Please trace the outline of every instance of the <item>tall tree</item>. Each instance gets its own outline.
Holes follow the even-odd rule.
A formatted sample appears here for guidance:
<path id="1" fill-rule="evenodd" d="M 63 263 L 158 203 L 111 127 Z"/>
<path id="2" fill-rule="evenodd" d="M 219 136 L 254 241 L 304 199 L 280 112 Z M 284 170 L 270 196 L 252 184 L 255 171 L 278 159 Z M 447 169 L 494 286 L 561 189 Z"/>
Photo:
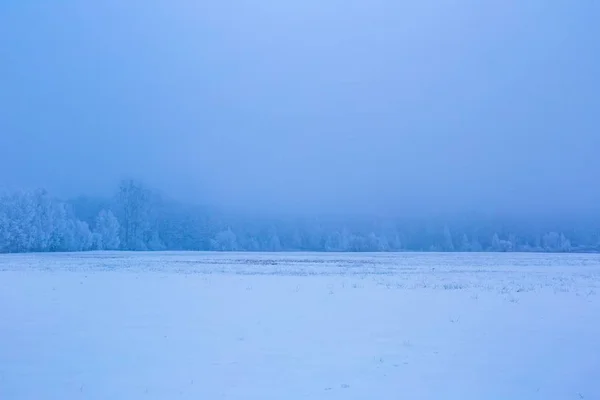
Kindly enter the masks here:
<path id="1" fill-rule="evenodd" d="M 443 239 L 443 246 L 442 246 L 444 251 L 450 251 L 450 252 L 454 251 L 454 246 L 452 236 L 450 230 L 448 226 L 444 226 Z"/>
<path id="2" fill-rule="evenodd" d="M 462 239 L 461 240 L 460 251 L 464 252 L 468 252 L 472 250 L 472 246 L 470 242 L 466 233 L 463 233 Z"/>
<path id="3" fill-rule="evenodd" d="M 120 225 L 118 220 L 110 210 L 101 210 L 96 219 L 94 234 L 96 241 L 95 247 L 99 250 L 117 250 L 120 246 Z"/>
<path id="4" fill-rule="evenodd" d="M 118 207 L 118 214 L 121 226 L 121 239 L 123 248 L 129 250 L 159 250 L 163 247 L 157 232 L 158 228 L 158 223 L 156 215 L 157 196 L 150 190 L 135 180 L 125 180 L 120 183 L 117 199 Z"/>
<path id="5" fill-rule="evenodd" d="M 8 252 L 9 237 L 9 220 L 7 216 L 2 203 L 0 203 L 0 249 L 0 253 Z M 0 196 L 0 202 L 2 198 Z"/>

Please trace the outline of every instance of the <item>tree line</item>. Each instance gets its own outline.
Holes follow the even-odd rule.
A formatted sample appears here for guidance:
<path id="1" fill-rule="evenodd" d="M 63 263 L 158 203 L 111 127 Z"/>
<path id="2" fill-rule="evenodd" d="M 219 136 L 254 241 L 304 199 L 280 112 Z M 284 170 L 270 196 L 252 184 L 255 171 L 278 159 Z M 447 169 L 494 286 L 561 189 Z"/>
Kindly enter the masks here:
<path id="1" fill-rule="evenodd" d="M 155 251 L 162 250 L 261 251 L 321 251 L 346 252 L 421 251 L 570 252 L 595 252 L 600 250 L 600 225 L 589 220 L 564 222 L 499 219 L 470 219 L 436 220 L 371 217 L 316 217 L 310 218 L 233 216 L 220 211 L 168 200 L 156 191 L 135 180 L 123 180 L 112 198 L 79 197 L 67 200 L 58 199 L 42 189 L 9 193 L 0 196 L 0 253 L 109 250 Z"/>

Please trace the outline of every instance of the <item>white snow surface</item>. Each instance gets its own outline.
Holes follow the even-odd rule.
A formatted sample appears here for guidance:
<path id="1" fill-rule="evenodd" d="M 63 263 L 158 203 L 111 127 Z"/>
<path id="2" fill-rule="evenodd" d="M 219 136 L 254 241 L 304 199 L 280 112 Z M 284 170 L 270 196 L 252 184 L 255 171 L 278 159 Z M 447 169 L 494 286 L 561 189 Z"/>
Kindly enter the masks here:
<path id="1" fill-rule="evenodd" d="M 567 254 L 371 254 L 135 253 L 102 253 L 0 255 L 0 399 L 484 399 L 600 399 L 600 256 Z"/>

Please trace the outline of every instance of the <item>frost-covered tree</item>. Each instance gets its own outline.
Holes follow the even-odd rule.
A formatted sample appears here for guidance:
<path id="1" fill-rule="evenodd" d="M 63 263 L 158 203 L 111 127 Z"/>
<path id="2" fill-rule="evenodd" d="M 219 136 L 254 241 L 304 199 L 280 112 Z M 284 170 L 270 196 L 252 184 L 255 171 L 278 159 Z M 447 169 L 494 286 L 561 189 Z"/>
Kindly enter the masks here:
<path id="1" fill-rule="evenodd" d="M 123 247 L 128 250 L 146 250 L 146 246 L 143 239 L 144 233 L 147 229 L 149 209 L 149 197 L 145 188 L 140 184 L 133 180 L 125 180 L 120 183 L 118 195 L 118 205 L 120 224 L 122 231 L 121 235 Z"/>
<path id="2" fill-rule="evenodd" d="M 443 250 L 446 251 L 450 251 L 448 252 L 454 251 L 454 246 L 452 236 L 450 230 L 447 225 L 444 227 L 443 238 Z"/>
<path id="3" fill-rule="evenodd" d="M 470 247 L 471 251 L 476 252 L 481 252 L 483 249 L 483 247 L 479 241 L 479 240 L 476 235 L 471 238 L 470 245 Z"/>
<path id="4" fill-rule="evenodd" d="M 66 219 L 66 212 L 64 204 L 50 197 L 46 190 L 37 190 L 29 194 L 31 197 L 31 204 L 33 208 L 33 215 L 31 228 L 33 232 L 33 249 L 36 251 L 47 251 L 56 245 L 57 231 L 61 225 L 62 221 Z"/>
<path id="5" fill-rule="evenodd" d="M 118 210 L 118 214 L 121 227 L 121 234 L 120 236 L 122 247 L 128 250 L 161 250 L 163 246 L 157 231 L 158 227 L 155 206 L 157 199 L 153 192 L 135 180 L 125 180 L 121 182 L 117 198 Z"/>
<path id="6" fill-rule="evenodd" d="M 348 251 L 349 249 L 349 240 L 347 236 L 346 232 L 333 231 L 328 237 L 325 242 L 325 250 L 333 252 Z"/>
<path id="7" fill-rule="evenodd" d="M 56 250 L 61 251 L 82 251 L 91 250 L 93 243 L 93 235 L 87 223 L 74 219 L 66 219 L 61 225 L 60 234 Z"/>
<path id="8" fill-rule="evenodd" d="M 6 218 L 8 219 L 7 230 L 8 241 L 6 244 L 6 252 L 20 252 L 33 251 L 35 240 L 36 230 L 34 221 L 35 217 L 35 208 L 32 197 L 28 192 L 16 192 L 3 197 L 2 201 L 5 211 Z"/>
<path id="9" fill-rule="evenodd" d="M 472 250 L 472 246 L 470 242 L 466 233 L 463 233 L 460 246 L 460 251 L 465 252 L 473 251 Z"/>
<path id="10" fill-rule="evenodd" d="M 2 203 L 0 203 L 0 253 L 8 252 L 9 236 L 9 221 L 4 209 Z M 1 197 L 0 200 L 1 202 Z"/>
<path id="11" fill-rule="evenodd" d="M 259 251 L 263 250 L 259 241 L 255 236 L 247 235 L 240 241 L 241 245 L 241 248 L 246 251 Z"/>
<path id="12" fill-rule="evenodd" d="M 298 228 L 295 228 L 290 238 L 290 248 L 295 251 L 298 251 L 303 249 L 303 241 L 302 236 Z"/>
<path id="13" fill-rule="evenodd" d="M 265 251 L 274 251 L 276 252 L 284 250 L 282 245 L 282 241 L 279 233 L 275 225 L 271 225 L 266 229 L 259 233 L 258 234 L 260 238 L 260 250 Z"/>
<path id="14" fill-rule="evenodd" d="M 509 241 L 500 239 L 497 233 L 495 233 L 492 239 L 492 243 L 491 250 L 497 252 L 508 252 L 513 251 L 513 244 Z"/>
<path id="15" fill-rule="evenodd" d="M 547 251 L 562 252 L 566 252 L 571 251 L 571 245 L 570 240 L 567 239 L 563 233 L 560 234 L 556 232 L 547 232 L 543 237 L 542 241 L 544 250 Z"/>
<path id="16" fill-rule="evenodd" d="M 395 251 L 399 251 L 403 249 L 403 244 L 401 239 L 397 232 L 393 234 L 393 237 L 390 242 L 390 250 Z"/>
<path id="17" fill-rule="evenodd" d="M 271 251 L 281 251 L 282 249 L 281 242 L 278 235 L 276 233 L 272 235 L 271 235 L 268 242 L 268 250 Z"/>
<path id="18" fill-rule="evenodd" d="M 389 251 L 389 244 L 387 240 L 384 236 L 379 236 L 372 231 L 367 237 L 367 251 L 378 252 Z"/>
<path id="19" fill-rule="evenodd" d="M 96 243 L 95 246 L 98 250 L 117 250 L 120 246 L 120 225 L 118 220 L 110 210 L 101 210 L 96 219 L 94 234 Z"/>
<path id="20" fill-rule="evenodd" d="M 352 234 L 349 241 L 349 246 L 348 250 L 352 252 L 363 252 L 372 251 L 370 245 L 368 238 L 359 234 Z"/>
<path id="21" fill-rule="evenodd" d="M 60 240 L 66 222 L 69 217 L 65 204 L 53 198 L 43 189 L 33 191 L 23 192 L 16 192 L 9 195 L 5 195 L 0 198 L 2 221 L 2 228 L 0 228 L 1 252 L 53 251 L 60 250 Z"/>
<path id="22" fill-rule="evenodd" d="M 494 251 L 502 251 L 502 247 L 501 244 L 500 239 L 497 233 L 495 233 L 492 238 L 491 246 L 491 250 Z"/>
<path id="23" fill-rule="evenodd" d="M 521 245 L 518 237 L 514 233 L 510 233 L 508 236 L 508 243 L 510 246 L 510 251 L 519 251 L 521 247 Z"/>
<path id="24" fill-rule="evenodd" d="M 560 250 L 561 246 L 561 239 L 560 235 L 556 232 L 547 232 L 543 237 L 542 241 L 544 250 L 549 251 L 556 251 Z"/>
<path id="25" fill-rule="evenodd" d="M 214 250 L 223 251 L 234 251 L 238 250 L 237 237 L 233 231 L 229 228 L 225 230 L 218 233 L 215 237 L 213 241 L 213 246 L 212 244 Z"/>
<path id="26" fill-rule="evenodd" d="M 564 234 L 561 233 L 560 240 L 560 251 L 565 252 L 570 252 L 572 249 L 571 243 L 569 239 L 566 238 Z"/>

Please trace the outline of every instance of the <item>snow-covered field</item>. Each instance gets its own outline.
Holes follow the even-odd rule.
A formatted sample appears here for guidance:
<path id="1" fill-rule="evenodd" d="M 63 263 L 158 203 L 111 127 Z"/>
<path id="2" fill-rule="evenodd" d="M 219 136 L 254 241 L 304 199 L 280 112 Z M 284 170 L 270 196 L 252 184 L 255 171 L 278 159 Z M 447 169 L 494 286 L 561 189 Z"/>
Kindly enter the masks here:
<path id="1" fill-rule="evenodd" d="M 600 255 L 497 254 L 368 254 L 105 253 L 0 255 L 0 399 L 441 399 L 600 399 Z"/>

